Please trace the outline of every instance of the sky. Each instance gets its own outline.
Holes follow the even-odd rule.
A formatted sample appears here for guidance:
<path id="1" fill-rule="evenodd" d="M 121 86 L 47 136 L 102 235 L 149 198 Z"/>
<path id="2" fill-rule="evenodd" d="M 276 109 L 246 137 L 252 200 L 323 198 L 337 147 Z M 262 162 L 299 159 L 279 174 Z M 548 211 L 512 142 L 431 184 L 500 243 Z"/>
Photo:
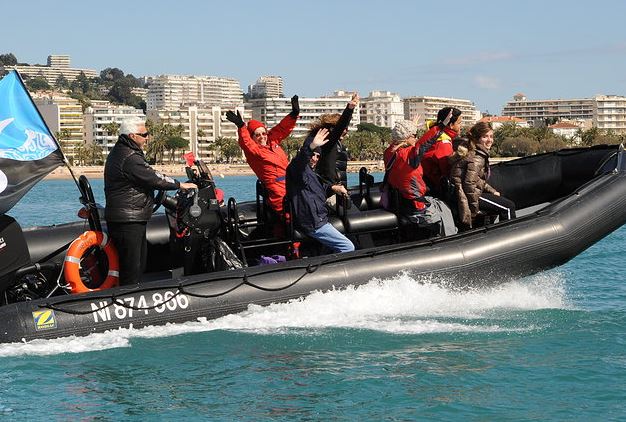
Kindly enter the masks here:
<path id="1" fill-rule="evenodd" d="M 373 90 L 391 91 L 403 97 L 425 95 L 470 99 L 483 113 L 500 114 L 504 105 L 517 93 L 524 93 L 529 99 L 588 98 L 598 94 L 626 96 L 626 2 L 618 1 L 458 1 L 430 2 L 390 0 L 277 1 L 111 0 L 104 1 L 66 0 L 22 0 L 4 3 L 0 33 L 0 54 L 13 53 L 20 62 L 45 64 L 48 54 L 70 54 L 73 67 L 101 70 L 108 67 L 116 67 L 137 77 L 164 74 L 206 75 L 232 77 L 239 80 L 244 91 L 262 75 L 278 75 L 283 77 L 286 96 L 317 97 L 339 89 L 359 92 L 363 97 Z"/>

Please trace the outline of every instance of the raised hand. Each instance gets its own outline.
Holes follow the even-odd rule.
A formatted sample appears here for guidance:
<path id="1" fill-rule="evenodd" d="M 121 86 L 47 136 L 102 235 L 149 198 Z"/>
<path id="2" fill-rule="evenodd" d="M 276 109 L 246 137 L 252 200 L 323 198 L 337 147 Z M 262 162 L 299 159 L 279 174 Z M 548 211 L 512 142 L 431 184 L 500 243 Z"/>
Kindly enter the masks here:
<path id="1" fill-rule="evenodd" d="M 309 146 L 311 150 L 317 149 L 316 148 L 324 145 L 330 140 L 326 137 L 328 137 L 329 131 L 327 128 L 323 128 L 318 131 L 313 140 Z"/>
<path id="2" fill-rule="evenodd" d="M 230 110 L 226 112 L 226 119 L 231 122 L 233 123 L 239 128 L 243 127 L 245 125 L 242 117 L 239 111 L 238 110 L 236 114 L 234 112 Z"/>
<path id="3" fill-rule="evenodd" d="M 352 96 L 352 97 L 348 105 L 349 108 L 354 109 L 358 104 L 360 100 L 359 94 L 356 91 Z"/>
<path id="4" fill-rule="evenodd" d="M 296 117 L 298 116 L 300 112 L 299 99 L 298 95 L 294 95 L 291 99 L 292 110 L 290 114 L 291 115 L 294 117 Z"/>

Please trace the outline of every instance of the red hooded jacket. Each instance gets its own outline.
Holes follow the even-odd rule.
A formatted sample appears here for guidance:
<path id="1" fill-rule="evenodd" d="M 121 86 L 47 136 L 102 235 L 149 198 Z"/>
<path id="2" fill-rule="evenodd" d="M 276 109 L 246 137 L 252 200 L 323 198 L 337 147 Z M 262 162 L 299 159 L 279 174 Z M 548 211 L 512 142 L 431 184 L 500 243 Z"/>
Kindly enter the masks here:
<path id="1" fill-rule="evenodd" d="M 415 146 L 396 149 L 394 145 L 389 146 L 384 153 L 384 161 L 386 168 L 390 168 L 387 173 L 387 180 L 390 185 L 399 191 L 402 197 L 410 201 L 414 209 L 421 210 L 425 208 L 424 196 L 428 190 L 423 179 L 423 170 L 420 164 L 419 148 L 421 144 L 416 144 Z"/>
<path id="2" fill-rule="evenodd" d="M 239 140 L 239 144 L 244 152 L 247 162 L 267 190 L 269 195 L 268 201 L 271 208 L 281 215 L 283 211 L 283 199 L 286 193 L 285 177 L 286 173 L 286 169 L 289 163 L 288 157 L 280 145 L 283 140 L 289 136 L 295 126 L 297 118 L 288 115 L 277 125 L 267 132 L 267 145 L 263 146 L 252 139 L 247 126 L 244 126 L 238 129 Z"/>
<path id="3" fill-rule="evenodd" d="M 441 192 L 441 181 L 442 177 L 448 177 L 450 172 L 450 166 L 448 158 L 453 154 L 453 150 L 452 141 L 458 134 L 454 131 L 446 127 L 434 145 L 425 153 L 421 163 L 423 167 L 424 178 L 436 192 Z M 440 129 L 438 126 L 432 126 L 416 143 L 421 144 L 435 136 Z"/>

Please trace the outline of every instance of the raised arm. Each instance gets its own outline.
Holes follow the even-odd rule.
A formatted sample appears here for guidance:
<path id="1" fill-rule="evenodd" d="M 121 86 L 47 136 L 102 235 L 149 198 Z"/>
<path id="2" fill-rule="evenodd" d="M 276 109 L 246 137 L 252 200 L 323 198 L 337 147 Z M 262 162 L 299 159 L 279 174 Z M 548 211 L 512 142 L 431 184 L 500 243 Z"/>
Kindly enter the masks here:
<path id="1" fill-rule="evenodd" d="M 336 163 L 338 154 L 337 144 L 343 133 L 348 127 L 353 115 L 354 110 L 358 104 L 359 100 L 359 96 L 358 93 L 354 93 L 340 117 L 337 123 L 332 129 L 328 137 L 328 142 L 322 148 L 322 156 L 320 161 L 318 164 L 318 173 L 324 178 L 333 182 L 337 181 Z"/>
<path id="2" fill-rule="evenodd" d="M 327 137 L 328 135 L 328 129 L 322 128 L 317 133 L 312 140 L 307 139 L 287 168 L 288 177 L 291 177 L 301 182 L 303 179 L 302 175 L 309 164 L 314 151 L 318 147 L 325 145 L 328 141 Z"/>
<path id="3" fill-rule="evenodd" d="M 268 143 L 276 143 L 280 144 L 283 140 L 289 136 L 293 130 L 300 112 L 299 101 L 298 96 L 294 95 L 291 99 L 292 111 L 279 122 L 280 123 L 268 131 Z"/>
<path id="4" fill-rule="evenodd" d="M 252 139 L 247 128 L 239 111 L 235 112 L 229 110 L 226 113 L 226 119 L 237 126 L 238 130 L 238 142 L 240 146 L 244 151 L 248 151 L 255 152 L 259 147 L 257 143 Z"/>

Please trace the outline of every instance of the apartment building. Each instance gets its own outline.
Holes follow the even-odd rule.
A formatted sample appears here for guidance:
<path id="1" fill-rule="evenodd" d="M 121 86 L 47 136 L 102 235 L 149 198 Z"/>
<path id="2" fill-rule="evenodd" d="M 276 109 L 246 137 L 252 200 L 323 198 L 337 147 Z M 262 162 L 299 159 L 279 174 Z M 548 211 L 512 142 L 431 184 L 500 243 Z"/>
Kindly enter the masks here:
<path id="1" fill-rule="evenodd" d="M 249 98 L 268 98 L 284 97 L 283 84 L 283 79 L 279 76 L 261 76 L 254 85 L 249 85 L 248 90 Z"/>
<path id="2" fill-rule="evenodd" d="M 396 122 L 404 119 L 404 103 L 399 95 L 388 91 L 371 91 L 368 96 L 361 99 L 360 104 L 360 123 L 370 123 L 379 126 L 393 128 Z"/>
<path id="3" fill-rule="evenodd" d="M 117 141 L 119 133 L 110 133 L 110 126 L 113 122 L 118 125 L 126 118 L 135 117 L 145 119 L 143 110 L 124 105 L 115 105 L 105 101 L 98 101 L 92 100 L 92 105 L 85 110 L 83 118 L 83 130 L 85 142 L 88 144 L 94 143 L 102 147 L 104 159 L 106 157 Z"/>
<path id="4" fill-rule="evenodd" d="M 547 126 L 551 131 L 557 135 L 562 136 L 568 138 L 576 143 L 580 143 L 581 140 L 578 134 L 582 127 L 578 124 L 570 122 L 560 122 Z"/>
<path id="5" fill-rule="evenodd" d="M 626 97 L 613 95 L 598 95 L 593 98 L 593 125 L 599 129 L 612 131 L 621 134 L 626 133 Z"/>
<path id="6" fill-rule="evenodd" d="M 300 110 L 300 116 L 291 136 L 300 137 L 305 136 L 309 130 L 309 125 L 317 119 L 323 114 L 338 113 L 342 113 L 351 98 L 352 93 L 341 91 L 336 91 L 333 95 L 316 98 L 299 98 Z M 270 128 L 278 124 L 291 110 L 291 102 L 289 98 L 264 98 L 262 99 L 252 99 L 246 104 L 246 108 L 250 108 L 252 113 L 252 118 L 264 122 Z M 352 120 L 349 127 L 350 132 L 356 130 L 357 126 L 360 122 L 360 110 L 358 105 L 354 112 Z"/>
<path id="7" fill-rule="evenodd" d="M 478 121 L 483 122 L 490 123 L 493 129 L 497 129 L 501 127 L 505 124 L 514 124 L 521 128 L 528 128 L 529 126 L 528 122 L 522 119 L 514 117 L 506 116 L 485 116 Z"/>
<path id="8" fill-rule="evenodd" d="M 148 109 L 147 114 L 147 118 L 153 121 L 174 126 L 181 126 L 183 129 L 182 138 L 189 140 L 189 146 L 188 150 L 193 152 L 196 157 L 208 161 L 214 161 L 217 157 L 213 145 L 214 141 L 219 137 L 238 138 L 237 127 L 233 124 L 225 119 L 225 113 L 232 108 L 222 108 L 218 106 L 209 107 L 193 105 L 193 106 L 182 106 L 178 109 L 174 110 L 164 110 Z M 248 110 L 244 110 L 243 106 L 239 106 L 235 109 L 241 113 L 245 120 L 249 120 L 252 116 Z"/>
<path id="9" fill-rule="evenodd" d="M 546 119 L 569 120 L 585 120 L 593 118 L 594 110 L 594 99 L 589 98 L 573 99 L 528 100 L 524 94 L 519 93 L 514 96 L 512 101 L 507 102 L 503 109 L 502 115 L 507 116 L 520 118 L 527 121 L 543 123 Z"/>
<path id="10" fill-rule="evenodd" d="M 234 108 L 243 103 L 243 93 L 238 80 L 230 78 L 207 76 L 160 75 L 156 77 L 148 78 L 147 109 L 152 110 L 176 110 L 185 105 L 201 105 L 205 107 L 217 106 L 224 108 Z"/>
<path id="11" fill-rule="evenodd" d="M 470 126 L 480 120 L 481 114 L 472 101 L 464 99 L 442 97 L 422 96 L 412 96 L 404 99 L 404 118 L 408 120 L 412 120 L 419 115 L 418 125 L 423 125 L 426 120 L 436 120 L 437 114 L 439 110 L 445 107 L 456 107 L 462 111 L 463 119 L 463 126 Z"/>
<path id="12" fill-rule="evenodd" d="M 31 78 L 42 77 L 47 81 L 49 85 L 54 86 L 58 78 L 62 76 L 69 82 L 73 81 L 83 72 L 87 78 L 94 78 L 100 76 L 96 70 L 90 69 L 70 68 L 70 56 L 66 55 L 48 55 L 47 66 L 37 65 L 25 65 L 5 66 L 6 71 L 17 70 L 22 76 Z"/>
<path id="13" fill-rule="evenodd" d="M 74 159 L 77 153 L 78 148 L 83 145 L 83 113 L 81 104 L 76 100 L 72 98 L 55 94 L 42 94 L 38 95 L 33 95 L 33 99 L 46 124 L 61 146 L 64 153 L 69 160 Z"/>

